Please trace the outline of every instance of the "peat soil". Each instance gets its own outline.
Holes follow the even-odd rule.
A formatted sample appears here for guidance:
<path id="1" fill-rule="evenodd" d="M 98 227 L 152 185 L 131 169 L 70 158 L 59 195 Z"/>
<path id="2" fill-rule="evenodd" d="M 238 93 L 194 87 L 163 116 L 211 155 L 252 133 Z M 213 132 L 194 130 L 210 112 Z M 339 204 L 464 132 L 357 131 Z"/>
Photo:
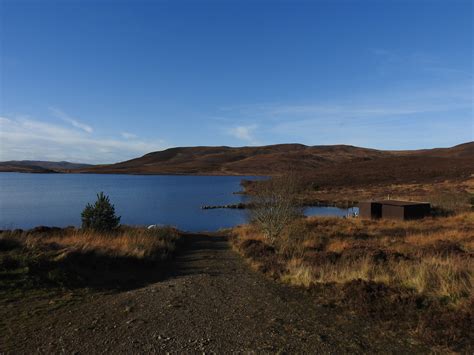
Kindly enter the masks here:
<path id="1" fill-rule="evenodd" d="M 31 313 L 26 321 L 10 319 L 0 339 L 0 353 L 77 353 L 81 354 L 100 353 L 197 353 L 208 352 L 227 353 L 231 352 L 260 353 L 423 353 L 430 351 L 401 330 L 389 333 L 372 320 L 367 320 L 348 311 L 319 304 L 311 293 L 301 289 L 280 284 L 250 269 L 238 254 L 231 249 L 226 237 L 197 234 L 185 236 L 179 253 L 163 280 L 134 290 L 101 294 L 45 312 Z"/>

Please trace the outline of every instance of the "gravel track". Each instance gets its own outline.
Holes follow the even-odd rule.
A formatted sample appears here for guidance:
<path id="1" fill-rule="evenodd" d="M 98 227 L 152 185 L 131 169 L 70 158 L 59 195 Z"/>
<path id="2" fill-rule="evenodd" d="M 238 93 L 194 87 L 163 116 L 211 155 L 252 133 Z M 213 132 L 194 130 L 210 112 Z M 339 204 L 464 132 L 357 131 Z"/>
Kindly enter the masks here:
<path id="1" fill-rule="evenodd" d="M 377 325 L 341 310 L 318 305 L 309 292 L 277 283 L 250 269 L 238 254 L 231 249 L 226 238 L 199 234 L 185 236 L 181 250 L 164 280 L 139 289 L 124 292 L 97 296 L 87 301 L 60 308 L 53 313 L 41 316 L 34 326 L 26 327 L 14 340 L 13 353 L 75 353 L 83 354 L 100 353 L 229 353 L 233 352 L 256 353 L 419 353 L 427 350 L 413 341 L 405 334 L 395 334 L 383 333 Z"/>

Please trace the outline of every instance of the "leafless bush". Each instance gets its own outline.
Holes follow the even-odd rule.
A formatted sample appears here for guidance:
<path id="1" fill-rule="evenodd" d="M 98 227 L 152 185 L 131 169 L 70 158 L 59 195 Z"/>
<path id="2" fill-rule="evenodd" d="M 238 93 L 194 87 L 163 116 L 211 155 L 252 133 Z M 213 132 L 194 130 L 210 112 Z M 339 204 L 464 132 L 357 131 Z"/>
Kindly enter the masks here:
<path id="1" fill-rule="evenodd" d="M 258 189 L 252 196 L 252 207 L 249 211 L 250 222 L 254 224 L 260 229 L 271 244 L 274 245 L 277 239 L 281 234 L 284 228 L 295 219 L 302 216 L 302 208 L 297 200 L 297 194 L 301 188 L 300 179 L 294 174 L 289 173 L 282 176 L 272 178 L 260 184 Z"/>
<path id="2" fill-rule="evenodd" d="M 307 225 L 305 218 L 299 218 L 290 222 L 283 230 L 277 239 L 276 244 L 278 250 L 280 254 L 287 258 L 303 258 L 305 251 L 305 241 L 310 233 L 310 230 Z"/>

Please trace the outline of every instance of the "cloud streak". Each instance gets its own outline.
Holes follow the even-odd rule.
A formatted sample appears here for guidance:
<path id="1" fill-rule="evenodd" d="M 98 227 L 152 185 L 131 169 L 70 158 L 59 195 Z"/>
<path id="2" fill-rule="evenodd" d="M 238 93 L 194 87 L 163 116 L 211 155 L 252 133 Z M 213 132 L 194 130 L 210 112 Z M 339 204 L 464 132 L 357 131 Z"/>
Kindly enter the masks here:
<path id="1" fill-rule="evenodd" d="M 93 136 L 88 132 L 79 127 L 73 128 L 64 127 L 59 125 L 32 119 L 4 117 L 0 117 L 0 160 L 65 160 L 88 163 L 109 163 L 126 160 L 153 151 L 164 149 L 164 142 L 160 140 L 149 141 L 136 138 L 132 140 L 124 140 L 119 138 L 101 137 Z"/>
<path id="2" fill-rule="evenodd" d="M 298 104 L 291 104 L 273 103 L 244 105 L 221 108 L 222 112 L 244 119 L 254 119 L 258 117 L 263 120 L 277 121 L 281 120 L 313 117 L 328 118 L 344 118 L 349 119 L 361 117 L 367 118 L 393 116 L 400 116 L 413 114 L 426 113 L 446 112 L 455 110 L 472 109 L 472 98 L 473 86 L 471 84 L 453 88 L 434 89 L 415 91 L 390 92 L 389 94 L 379 94 L 360 96 L 354 96 L 348 99 L 329 102 L 322 102 Z"/>
<path id="3" fill-rule="evenodd" d="M 123 132 L 122 131 L 121 136 L 124 138 L 128 140 L 135 139 L 139 138 L 138 137 L 138 136 L 132 133 L 128 132 Z"/>
<path id="4" fill-rule="evenodd" d="M 228 129 L 228 134 L 238 139 L 254 145 L 258 144 L 258 143 L 254 136 L 254 132 L 257 128 L 258 127 L 255 123 L 250 125 L 241 125 L 232 127 Z"/>
<path id="5" fill-rule="evenodd" d="M 312 102 L 295 104 L 287 103 L 273 103 L 242 105 L 222 108 L 219 113 L 220 121 L 229 123 L 228 129 L 235 137 L 243 140 L 252 138 L 247 128 L 258 124 L 259 131 L 264 133 L 265 144 L 291 142 L 299 142 L 311 145 L 324 144 L 350 144 L 385 149 L 405 149 L 453 145 L 472 140 L 473 130 L 473 121 L 472 82 L 467 84 L 449 87 L 399 91 L 392 90 L 386 93 L 378 93 L 371 95 L 354 95 L 350 98 L 329 102 Z M 235 122 L 239 125 L 234 127 Z"/>
<path id="6" fill-rule="evenodd" d="M 70 123 L 72 126 L 82 130 L 88 133 L 92 133 L 94 129 L 90 126 L 80 122 L 59 109 L 54 107 L 50 107 L 49 109 L 53 114 L 56 117 L 61 119 L 66 122 Z"/>

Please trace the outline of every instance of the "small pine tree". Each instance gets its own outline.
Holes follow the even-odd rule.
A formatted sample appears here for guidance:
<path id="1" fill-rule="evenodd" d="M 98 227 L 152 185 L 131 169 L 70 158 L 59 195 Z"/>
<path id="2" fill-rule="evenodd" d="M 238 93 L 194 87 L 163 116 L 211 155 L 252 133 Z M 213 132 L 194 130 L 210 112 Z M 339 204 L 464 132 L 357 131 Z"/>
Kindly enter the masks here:
<path id="1" fill-rule="evenodd" d="M 94 205 L 88 204 L 83 211 L 81 215 L 82 219 L 82 228 L 87 229 L 91 229 L 100 232 L 108 232 L 118 228 L 120 221 L 121 216 L 115 216 L 115 209 L 113 204 L 111 204 L 109 197 L 102 192 L 97 195 L 97 200 Z"/>

